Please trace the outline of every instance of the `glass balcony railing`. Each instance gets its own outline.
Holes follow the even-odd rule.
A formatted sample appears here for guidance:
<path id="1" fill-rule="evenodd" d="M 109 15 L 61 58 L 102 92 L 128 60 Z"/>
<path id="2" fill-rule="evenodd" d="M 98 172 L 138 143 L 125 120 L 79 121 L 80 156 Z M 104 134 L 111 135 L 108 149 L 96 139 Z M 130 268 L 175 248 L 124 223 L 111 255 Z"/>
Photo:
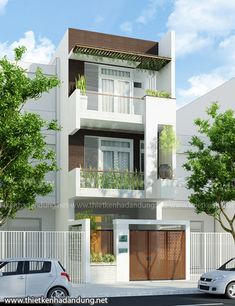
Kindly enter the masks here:
<path id="1" fill-rule="evenodd" d="M 144 190 L 144 173 L 139 172 L 119 171 L 106 171 L 90 169 L 81 169 L 80 174 L 80 182 L 82 188 L 89 188 L 112 189 L 117 189 L 138 190 Z"/>
<path id="2" fill-rule="evenodd" d="M 143 98 L 126 96 L 117 95 L 108 93 L 102 93 L 90 91 L 87 91 L 85 96 L 81 96 L 81 103 L 83 103 L 82 108 L 85 110 L 89 110 L 103 112 L 126 114 L 143 115 L 144 113 L 144 107 Z"/>

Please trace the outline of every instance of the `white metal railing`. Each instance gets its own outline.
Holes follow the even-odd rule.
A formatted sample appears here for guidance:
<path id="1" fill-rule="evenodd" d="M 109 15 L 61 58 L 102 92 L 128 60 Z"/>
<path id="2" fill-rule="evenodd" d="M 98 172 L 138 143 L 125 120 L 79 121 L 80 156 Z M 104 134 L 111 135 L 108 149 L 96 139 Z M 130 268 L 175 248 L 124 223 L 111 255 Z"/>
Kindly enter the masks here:
<path id="1" fill-rule="evenodd" d="M 72 282 L 77 284 L 84 282 L 84 277 L 82 272 L 82 268 L 84 260 L 82 249 L 84 246 L 84 232 L 77 232 L 37 231 L 0 231 L 0 259 L 20 257 L 29 257 L 36 258 L 40 257 L 45 258 L 58 259 L 66 269 L 70 275 Z"/>
<path id="2" fill-rule="evenodd" d="M 85 233 L 76 231 L 68 232 L 28 231 L 24 232 L 20 231 L 0 231 L 0 259 L 19 257 L 30 257 L 34 258 L 38 257 L 59 259 L 70 275 L 73 283 L 77 284 L 85 282 L 85 276 L 83 272 L 83 268 L 86 263 L 86 260 L 84 251 L 86 244 L 84 237 Z M 235 247 L 233 239 L 231 235 L 227 233 L 191 233 L 190 245 L 190 252 L 191 256 L 190 265 L 190 274 L 192 280 L 198 280 L 202 273 L 216 269 L 229 259 L 235 256 Z"/>
<path id="3" fill-rule="evenodd" d="M 235 245 L 231 234 L 227 233 L 191 233 L 191 237 L 190 241 L 191 245 L 191 255 L 190 272 L 192 280 L 197 280 L 202 273 L 216 269 L 232 257 L 235 257 Z"/>

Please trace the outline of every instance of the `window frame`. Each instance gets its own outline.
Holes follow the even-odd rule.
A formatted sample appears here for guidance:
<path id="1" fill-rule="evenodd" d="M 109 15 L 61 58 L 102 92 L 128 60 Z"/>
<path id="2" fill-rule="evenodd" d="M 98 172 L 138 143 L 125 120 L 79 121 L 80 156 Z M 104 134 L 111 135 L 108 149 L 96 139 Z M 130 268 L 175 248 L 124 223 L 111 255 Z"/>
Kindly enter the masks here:
<path id="1" fill-rule="evenodd" d="M 101 140 L 115 141 L 126 142 L 130 143 L 130 147 L 129 148 L 121 147 L 103 146 L 107 152 L 108 151 L 126 152 L 130 153 L 130 170 L 128 171 L 132 172 L 134 167 L 133 163 L 134 161 L 133 153 L 134 155 L 133 148 L 133 139 L 124 138 L 108 137 L 99 136 L 89 135 L 84 135 L 84 144 L 85 142 L 85 137 L 97 138 L 98 140 L 98 153 L 97 151 L 98 159 L 98 169 L 96 170 L 102 170 L 103 172 L 103 156 L 102 151 L 103 153 L 101 142 L 103 141 Z M 84 155 L 84 166 L 86 163 L 85 161 L 86 157 L 84 153 Z"/>
<path id="2" fill-rule="evenodd" d="M 129 82 L 130 86 L 130 97 L 134 96 L 133 95 L 134 89 L 133 75 L 133 71 L 131 69 L 123 67 L 115 66 L 99 65 L 98 68 L 98 85 L 99 93 L 103 94 L 102 87 L 102 83 L 103 79 L 108 79 L 113 81 L 114 83 L 114 90 L 113 95 L 118 95 L 119 97 L 120 93 L 118 93 L 118 81 L 125 81 Z M 130 77 L 125 77 L 110 75 L 102 74 L 102 69 L 107 69 L 121 71 L 129 72 L 130 73 Z M 130 99 L 129 104 L 130 102 L 129 109 L 129 114 L 133 114 L 134 110 L 133 99 Z M 98 104 L 98 110 L 102 112 L 102 95 L 99 95 Z M 117 105 L 117 98 L 116 100 L 114 96 L 114 113 L 117 113 L 118 106 Z"/>
<path id="3" fill-rule="evenodd" d="M 98 156 L 99 168 L 103 170 L 103 156 L 102 152 L 105 151 L 120 152 L 126 152 L 130 154 L 130 158 L 129 163 L 130 163 L 130 167 L 129 171 L 132 172 L 133 170 L 133 139 L 119 138 L 101 137 L 99 137 L 99 154 Z M 102 146 L 101 144 L 102 140 L 125 142 L 126 142 L 130 144 L 130 146 L 129 148 L 123 147 Z M 102 148 L 105 148 L 105 150 L 102 150 Z M 114 168 L 113 171 L 116 171 Z"/>

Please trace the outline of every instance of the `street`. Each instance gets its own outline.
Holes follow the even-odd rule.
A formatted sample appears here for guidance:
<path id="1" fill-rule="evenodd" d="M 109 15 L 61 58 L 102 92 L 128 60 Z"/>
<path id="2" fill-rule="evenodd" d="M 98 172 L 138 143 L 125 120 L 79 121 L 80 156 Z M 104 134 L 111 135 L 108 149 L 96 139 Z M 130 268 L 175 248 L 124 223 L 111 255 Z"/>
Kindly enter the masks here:
<path id="1" fill-rule="evenodd" d="M 203 294 L 196 294 L 194 295 L 173 295 L 151 296 L 146 296 L 126 297 L 114 298 L 110 298 L 108 305 L 114 306 L 118 305 L 127 306 L 145 305 L 152 306 L 152 305 L 157 306 L 164 306 L 179 305 L 204 304 L 208 306 L 225 305 L 235 305 L 235 300 L 227 299 L 223 296 L 215 296 Z"/>

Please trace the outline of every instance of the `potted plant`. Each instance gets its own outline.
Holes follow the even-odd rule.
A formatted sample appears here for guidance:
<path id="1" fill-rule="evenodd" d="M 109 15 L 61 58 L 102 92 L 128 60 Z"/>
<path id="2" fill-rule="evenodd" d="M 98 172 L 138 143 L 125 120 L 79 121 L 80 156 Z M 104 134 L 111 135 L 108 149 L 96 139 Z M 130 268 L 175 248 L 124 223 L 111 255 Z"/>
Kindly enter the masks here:
<path id="1" fill-rule="evenodd" d="M 173 175 L 173 170 L 171 165 L 172 155 L 173 150 L 175 149 L 177 145 L 177 141 L 175 132 L 172 126 L 166 124 L 160 133 L 159 141 L 160 147 L 160 153 L 161 151 L 163 157 L 159 166 L 159 174 L 160 178 L 165 179 L 172 179 Z"/>
<path id="2" fill-rule="evenodd" d="M 84 75 L 78 75 L 78 78 L 75 78 L 75 83 L 76 89 L 79 89 L 81 94 L 81 105 L 83 110 L 87 110 L 87 105 L 88 103 L 86 93 L 86 79 Z"/>

